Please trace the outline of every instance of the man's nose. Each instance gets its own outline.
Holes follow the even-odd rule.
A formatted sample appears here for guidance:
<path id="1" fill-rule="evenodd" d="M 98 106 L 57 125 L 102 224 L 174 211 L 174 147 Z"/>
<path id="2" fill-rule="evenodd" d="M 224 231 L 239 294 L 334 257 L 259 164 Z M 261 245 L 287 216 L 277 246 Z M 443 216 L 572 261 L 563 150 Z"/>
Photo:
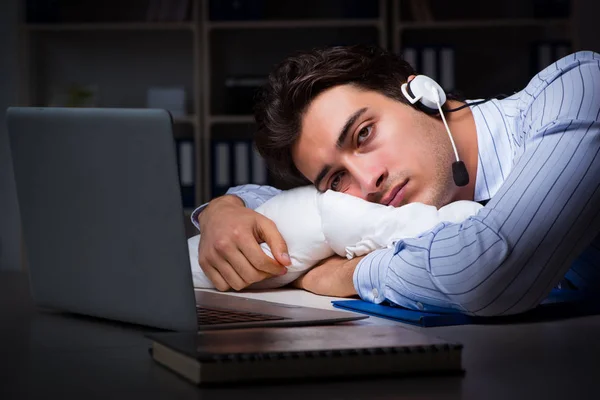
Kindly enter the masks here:
<path id="1" fill-rule="evenodd" d="M 381 190 L 381 188 L 385 179 L 385 168 L 376 164 L 369 163 L 367 160 L 361 160 L 353 163 L 349 168 L 350 172 L 355 178 L 356 182 L 360 187 L 361 197 L 368 200 Z"/>

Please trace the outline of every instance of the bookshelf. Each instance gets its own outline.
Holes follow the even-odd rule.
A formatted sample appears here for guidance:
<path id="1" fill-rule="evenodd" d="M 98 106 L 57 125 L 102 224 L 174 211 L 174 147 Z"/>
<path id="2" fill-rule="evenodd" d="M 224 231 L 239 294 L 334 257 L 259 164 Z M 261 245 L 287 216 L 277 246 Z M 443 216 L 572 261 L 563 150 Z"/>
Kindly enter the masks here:
<path id="1" fill-rule="evenodd" d="M 378 19 L 349 19 L 345 20 L 337 19 L 329 19 L 325 20 L 284 20 L 262 21 L 235 21 L 231 22 L 227 21 L 207 21 L 205 26 L 210 30 L 223 29 L 266 29 L 270 28 L 293 29 L 335 27 L 365 27 L 367 26 L 380 27 L 382 22 Z"/>
<path id="2" fill-rule="evenodd" d="M 116 23 L 62 23 L 58 24 L 54 23 L 29 23 L 24 27 L 27 31 L 34 32 L 57 32 L 90 31 L 134 31 L 138 30 L 145 31 L 175 30 L 190 31 L 195 32 L 197 25 L 191 22 L 166 22 L 162 23 L 152 22 L 118 22 Z"/>
<path id="3" fill-rule="evenodd" d="M 250 142 L 254 128 L 251 103 L 253 92 L 275 63 L 297 50 L 326 45 L 360 43 L 373 43 L 399 53 L 405 53 L 407 48 L 450 48 L 452 55 L 451 83 L 469 98 L 485 97 L 519 88 L 532 76 L 532 46 L 544 40 L 570 43 L 572 51 L 577 49 L 572 18 L 577 0 L 504 0 L 490 7 L 488 3 L 474 0 L 309 0 L 302 2 L 266 0 L 109 0 L 94 3 L 69 0 L 53 0 L 49 3 L 69 5 L 66 15 L 49 20 L 27 18 L 27 5 L 39 0 L 21 0 L 20 53 L 23 76 L 20 82 L 19 105 L 48 105 L 52 100 L 55 87 L 72 82 L 95 85 L 98 89 L 95 105 L 102 107 L 145 107 L 148 87 L 179 86 L 185 91 L 185 112 L 174 117 L 174 135 L 176 140 L 191 140 L 194 145 L 194 205 L 198 205 L 221 193 L 215 188 L 216 154 L 220 151 L 214 143 Z M 256 175 L 232 164 L 234 158 L 242 154 L 253 172 L 264 167 L 240 146 L 229 154 L 229 186 L 253 181 Z M 149 12 L 160 5 L 180 8 L 176 18 Z M 263 171 L 258 175 L 268 183 L 284 189 L 286 184 L 275 181 Z M 545 1 L 558 8 L 555 12 L 542 5 Z M 566 5 L 571 8 L 569 15 L 558 11 Z M 195 234 L 194 228 L 188 223 L 188 235 Z M 185 210 L 187 218 L 194 207 L 188 206 Z"/>
<path id="4" fill-rule="evenodd" d="M 187 1 L 173 0 L 171 3 L 186 7 L 185 13 L 174 18 L 163 18 L 157 10 L 152 18 L 149 13 L 151 3 L 158 4 L 158 0 L 110 0 L 100 3 L 76 2 L 69 0 L 45 1 L 55 6 L 54 11 L 32 18 L 32 9 L 44 1 L 22 0 L 21 5 L 19 33 L 21 46 L 20 58 L 24 73 L 20 84 L 19 105 L 48 106 L 55 102 L 56 92 L 64 92 L 71 84 L 90 85 L 96 88 L 95 99 L 91 106 L 141 108 L 146 107 L 148 87 L 179 87 L 185 91 L 184 112 L 174 115 L 174 139 L 177 145 L 182 141 L 200 142 L 202 113 L 200 87 L 202 64 L 198 53 L 202 47 L 199 21 L 200 3 L 192 0 Z M 195 234 L 195 229 L 188 220 L 194 207 L 202 198 L 202 192 L 198 185 L 194 185 L 192 199 L 184 207 L 187 237 Z M 192 176 L 200 175 L 200 163 L 194 158 Z M 189 187 L 181 191 L 189 194 Z"/>
<path id="5" fill-rule="evenodd" d="M 19 104 L 37 106 L 58 105 L 54 99 L 57 85 L 64 91 L 69 84 L 92 85 L 96 90 L 92 106 L 109 107 L 146 107 L 146 90 L 151 86 L 183 86 L 186 95 L 185 114 L 174 116 L 174 141 L 191 140 L 194 145 L 194 205 L 200 204 L 220 193 L 214 193 L 211 144 L 215 140 L 250 140 L 254 126 L 250 108 L 233 110 L 224 82 L 236 77 L 250 75 L 265 78 L 274 63 L 297 49 L 339 43 L 345 38 L 351 42 L 367 40 L 387 47 L 387 0 L 309 0 L 303 3 L 247 0 L 241 2 L 200 0 L 109 0 L 99 3 L 78 2 L 70 0 L 22 0 L 19 29 L 21 64 L 24 72 L 19 91 Z M 176 18 L 156 10 L 162 8 L 187 8 Z M 44 5 L 46 14 L 32 13 L 32 6 Z M 264 183 L 274 184 L 265 173 L 260 173 Z M 194 206 L 185 207 L 186 223 Z M 188 237 L 195 233 L 194 228 L 188 223 Z M 234 3 L 242 3 L 241 10 L 232 7 Z M 58 8 L 47 9 L 48 3 Z M 264 167 L 255 163 L 255 169 Z"/>
<path id="6" fill-rule="evenodd" d="M 231 16 L 217 11 L 214 3 L 203 1 L 200 23 L 204 38 L 203 99 L 203 153 L 201 158 L 204 162 L 202 181 L 207 199 L 223 193 L 226 187 L 244 183 L 249 180 L 254 183 L 265 183 L 286 189 L 285 183 L 275 181 L 268 175 L 264 166 L 256 164 L 256 154 L 246 153 L 254 128 L 251 106 L 252 83 L 245 88 L 241 81 L 255 81 L 257 87 L 265 79 L 272 66 L 296 50 L 331 44 L 340 44 L 345 40 L 351 42 L 372 42 L 387 48 L 387 27 L 388 5 L 386 0 L 372 1 L 368 0 L 350 1 L 337 0 L 294 2 L 266 1 L 253 2 L 259 6 L 245 15 Z M 240 153 L 250 172 L 237 169 L 230 163 L 233 157 L 240 163 Z M 220 183 L 218 170 L 226 169 L 230 179 Z M 243 97 L 237 104 L 230 100 Z M 234 83 L 226 84 L 237 80 L 240 86 L 236 88 Z M 227 161 L 218 162 L 228 155 Z M 262 169 L 262 173 L 256 174 L 257 169 Z"/>
<path id="7" fill-rule="evenodd" d="M 441 0 L 393 0 L 391 6 L 391 48 L 394 52 L 405 55 L 408 60 L 415 60 L 417 71 L 430 70 L 432 77 L 439 78 L 448 67 L 453 79 L 449 90 L 459 89 L 461 95 L 470 98 L 483 98 L 520 90 L 544 65 L 540 65 L 536 51 L 541 45 L 560 45 L 562 54 L 579 49 L 574 30 L 575 24 L 572 17 L 578 0 L 507 0 L 492 4 L 475 0 L 461 0 L 457 2 L 449 2 Z M 439 48 L 446 48 L 452 56 L 440 61 Z M 424 53 L 433 49 L 436 53 L 426 61 L 438 64 L 427 67 Z M 555 60 L 559 54 L 547 58 L 547 63 Z"/>

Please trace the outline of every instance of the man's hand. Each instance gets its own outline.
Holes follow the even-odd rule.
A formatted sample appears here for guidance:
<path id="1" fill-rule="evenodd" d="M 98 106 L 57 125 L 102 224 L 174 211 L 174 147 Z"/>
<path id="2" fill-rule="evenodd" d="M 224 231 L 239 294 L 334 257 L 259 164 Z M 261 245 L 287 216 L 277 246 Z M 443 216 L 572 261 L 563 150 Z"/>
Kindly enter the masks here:
<path id="1" fill-rule="evenodd" d="M 211 201 L 207 207 L 201 212 L 198 218 L 201 234 L 198 250 L 198 260 L 201 268 L 218 290 L 225 291 L 231 289 L 240 290 L 254 283 L 276 275 L 284 275 L 288 270 L 283 266 L 291 264 L 287 252 L 287 246 L 275 225 L 271 220 L 256 212 L 245 207 L 241 199 L 236 196 L 227 195 Z M 260 246 L 261 242 L 267 242 L 276 260 L 266 255 Z"/>
<path id="2" fill-rule="evenodd" d="M 357 294 L 353 282 L 353 277 L 354 271 L 359 262 L 364 257 L 356 257 L 350 260 L 335 255 L 322 261 L 301 277 L 296 280 L 292 283 L 293 287 L 301 288 L 316 294 L 327 296 L 340 297 L 349 297 Z"/>

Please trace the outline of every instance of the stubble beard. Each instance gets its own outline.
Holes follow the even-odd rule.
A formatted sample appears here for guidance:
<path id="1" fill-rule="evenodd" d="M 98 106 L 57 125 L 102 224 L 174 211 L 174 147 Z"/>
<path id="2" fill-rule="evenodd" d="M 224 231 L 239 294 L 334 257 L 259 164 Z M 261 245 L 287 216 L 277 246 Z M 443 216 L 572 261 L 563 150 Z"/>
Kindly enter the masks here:
<path id="1" fill-rule="evenodd" d="M 453 198 L 457 188 L 454 183 L 452 171 L 452 164 L 455 160 L 454 153 L 450 140 L 444 127 L 442 125 L 441 131 L 435 123 L 429 132 L 428 139 L 431 144 L 431 151 L 436 155 L 435 159 L 433 182 L 431 182 L 430 189 L 424 193 L 424 198 L 418 201 L 440 208 L 450 203 Z"/>

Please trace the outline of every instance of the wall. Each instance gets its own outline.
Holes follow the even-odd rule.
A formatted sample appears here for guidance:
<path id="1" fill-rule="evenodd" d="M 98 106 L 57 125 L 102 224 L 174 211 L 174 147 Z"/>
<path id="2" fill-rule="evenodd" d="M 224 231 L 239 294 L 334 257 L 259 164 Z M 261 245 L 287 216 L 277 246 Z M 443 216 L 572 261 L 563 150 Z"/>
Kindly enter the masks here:
<path id="1" fill-rule="evenodd" d="M 18 62 L 17 58 L 18 42 L 17 32 L 18 16 L 18 0 L 1 0 L 0 5 L 0 270 L 16 270 L 20 268 L 20 224 L 18 208 L 15 190 L 13 172 L 6 127 L 5 111 L 8 106 L 16 104 L 17 94 Z"/>
<path id="2" fill-rule="evenodd" d="M 600 2 L 596 0 L 574 0 L 579 3 L 575 8 L 576 12 L 575 17 L 576 23 L 574 28 L 579 50 L 590 50 L 600 52 L 600 30 L 598 26 L 598 17 L 600 14 Z"/>

